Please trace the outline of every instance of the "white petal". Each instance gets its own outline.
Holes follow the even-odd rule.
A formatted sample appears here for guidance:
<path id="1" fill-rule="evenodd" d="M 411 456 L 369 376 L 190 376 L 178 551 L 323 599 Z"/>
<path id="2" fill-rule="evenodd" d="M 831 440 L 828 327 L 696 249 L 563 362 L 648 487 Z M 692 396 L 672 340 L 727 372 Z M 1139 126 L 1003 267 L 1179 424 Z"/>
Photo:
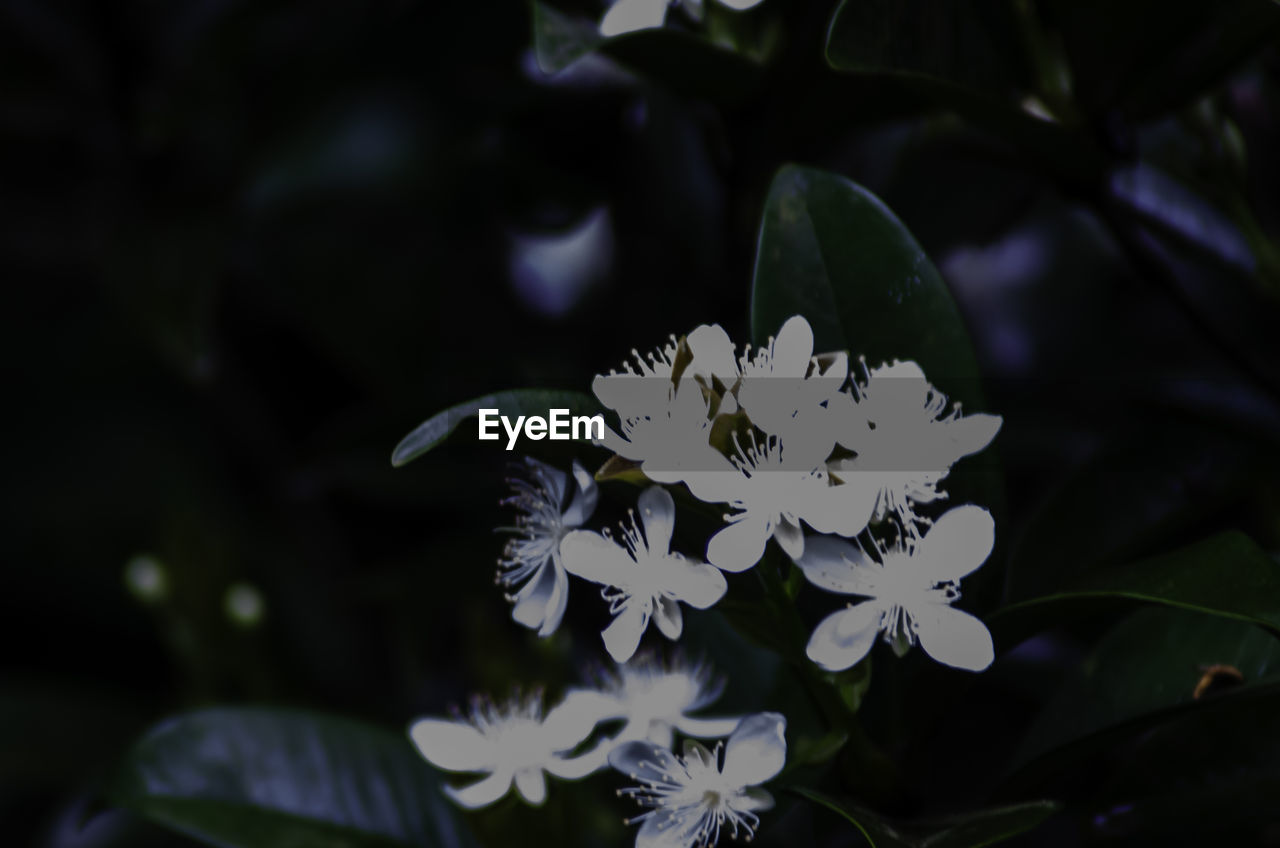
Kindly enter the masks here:
<path id="1" fill-rule="evenodd" d="M 655 815 L 645 819 L 636 836 L 635 848 L 695 848 L 695 836 L 704 808 L 698 805 L 693 805 L 670 817 Z"/>
<path id="2" fill-rule="evenodd" d="M 771 529 L 767 520 L 747 514 L 724 527 L 711 538 L 708 545 L 707 558 L 709 562 L 724 571 L 735 572 L 743 571 L 755 565 L 762 557 Z"/>
<path id="3" fill-rule="evenodd" d="M 718 0 L 721 4 L 731 9 L 738 11 L 744 11 L 752 8 L 759 4 L 763 0 Z"/>
<path id="4" fill-rule="evenodd" d="M 877 602 L 867 601 L 829 615 L 815 629 L 805 651 L 810 659 L 825 669 L 835 671 L 850 668 L 866 656 L 873 644 L 879 628 L 881 609 Z"/>
<path id="5" fill-rule="evenodd" d="M 592 749 L 576 757 L 568 758 L 552 757 L 543 764 L 547 772 L 562 779 L 571 780 L 580 779 L 608 765 L 607 756 L 617 746 L 614 739 L 604 739 Z"/>
<path id="6" fill-rule="evenodd" d="M 648 624 L 650 602 L 634 599 L 629 600 L 613 621 L 601 634 L 607 651 L 616 662 L 624 663 L 632 657 Z"/>
<path id="7" fill-rule="evenodd" d="M 980 567 L 990 554 L 994 544 L 994 522 L 987 510 L 975 505 L 963 505 L 952 509 L 941 516 L 924 536 L 913 558 L 920 569 L 935 581 L 958 580 Z"/>
<path id="8" fill-rule="evenodd" d="M 547 794 L 545 778 L 540 768 L 528 768 L 517 771 L 514 779 L 517 790 L 527 803 L 534 806 L 540 806 L 545 802 Z"/>
<path id="9" fill-rule="evenodd" d="M 480 781 L 460 789 L 449 786 L 444 787 L 444 791 L 454 802 L 467 809 L 476 809 L 490 805 L 506 795 L 511 786 L 513 776 L 511 772 L 503 770 L 495 773 Z"/>
<path id="10" fill-rule="evenodd" d="M 935 660 L 947 665 L 971 671 L 982 671 L 990 665 L 995 657 L 990 633 L 982 621 L 967 613 L 944 604 L 927 603 L 910 607 L 909 612 L 916 622 L 916 634 L 924 650 Z"/>
<path id="11" fill-rule="evenodd" d="M 774 798 L 768 791 L 758 787 L 745 787 L 733 801 L 733 807 L 738 810 L 743 811 L 759 812 L 771 809 L 774 805 Z"/>
<path id="12" fill-rule="evenodd" d="M 801 378 L 805 376 L 813 350 L 814 339 L 811 327 L 802 315 L 794 315 L 785 322 L 774 341 L 772 348 L 772 369 L 775 376 Z"/>
<path id="13" fill-rule="evenodd" d="M 409 736 L 425 759 L 437 767 L 449 771 L 483 771 L 493 768 L 498 760 L 499 752 L 492 741 L 484 736 L 470 723 L 430 718 L 424 718 L 413 723 L 409 729 Z"/>
<path id="14" fill-rule="evenodd" d="M 721 718 L 702 718 L 682 716 L 676 720 L 675 726 L 684 735 L 707 739 L 724 738 L 731 734 L 741 722 L 741 717 Z"/>
<path id="15" fill-rule="evenodd" d="M 725 751 L 723 774 L 735 785 L 744 786 L 760 784 L 774 777 L 785 766 L 786 750 L 785 732 L 786 720 L 783 715 L 772 711 L 749 716 L 743 719 L 728 740 Z"/>
<path id="16" fill-rule="evenodd" d="M 807 539 L 803 555 L 794 561 L 811 583 L 820 588 L 836 593 L 865 595 L 870 594 L 871 580 L 874 576 L 873 567 L 860 547 L 839 536 L 812 536 Z"/>
<path id="17" fill-rule="evenodd" d="M 687 343 L 693 358 L 693 364 L 689 367 L 697 373 L 715 375 L 727 386 L 731 386 L 738 376 L 738 367 L 735 355 L 735 346 L 721 325 L 701 325 L 687 335 Z"/>
<path id="18" fill-rule="evenodd" d="M 593 582 L 610 586 L 621 586 L 626 580 L 628 569 L 634 566 L 634 561 L 623 547 L 593 531 L 575 530 L 566 534 L 560 545 L 561 561 L 566 571 Z"/>
<path id="19" fill-rule="evenodd" d="M 1002 425 L 1002 417 L 988 414 L 973 414 L 944 424 L 946 436 L 953 450 L 953 455 L 956 459 L 982 450 L 992 441 Z"/>
<path id="20" fill-rule="evenodd" d="M 515 601 L 512 611 L 512 618 L 522 626 L 532 629 L 542 628 L 547 621 L 550 607 L 556 593 L 557 569 L 554 563 L 549 558 L 524 585 L 515 593 Z"/>
<path id="21" fill-rule="evenodd" d="M 552 595 L 548 603 L 545 619 L 539 631 L 539 636 L 545 638 L 553 634 L 560 625 L 567 606 L 567 599 L 569 587 L 567 574 L 559 563 L 558 558 L 553 556 L 555 583 Z"/>
<path id="22" fill-rule="evenodd" d="M 727 591 L 727 583 L 721 571 L 710 564 L 691 562 L 682 558 L 673 557 L 666 561 L 670 568 L 663 581 L 663 588 L 670 597 L 688 604 L 699 609 L 707 609 L 719 601 Z"/>
<path id="23" fill-rule="evenodd" d="M 866 527 L 873 513 L 880 491 L 879 486 L 862 481 L 855 476 L 840 485 L 830 486 L 816 477 L 812 490 L 806 492 L 807 498 L 792 510 L 794 514 L 802 518 L 820 533 L 834 533 L 850 537 L 857 535 Z"/>
<path id="24" fill-rule="evenodd" d="M 674 754 L 669 750 L 644 740 L 636 740 L 622 743 L 614 748 L 607 757 L 611 767 L 634 780 L 641 781 L 655 781 L 662 780 L 664 776 L 680 770 Z"/>
<path id="25" fill-rule="evenodd" d="M 801 528 L 796 524 L 792 523 L 784 517 L 774 524 L 773 536 L 787 555 L 793 559 L 801 557 L 804 551 L 804 537 Z"/>
<path id="26" fill-rule="evenodd" d="M 570 504 L 562 516 L 562 524 L 568 528 L 578 527 L 588 521 L 594 512 L 598 501 L 598 488 L 593 476 L 575 459 L 572 468 L 573 476 L 576 486 L 575 492 Z"/>
<path id="27" fill-rule="evenodd" d="M 674 641 L 679 639 L 682 631 L 682 614 L 678 602 L 670 598 L 659 597 L 653 613 L 653 618 L 661 633 L 669 639 Z"/>
<path id="28" fill-rule="evenodd" d="M 618 0 L 609 9 L 600 23 L 600 33 L 606 37 L 611 37 L 638 30 L 663 26 L 668 5 L 668 0 Z"/>
<path id="29" fill-rule="evenodd" d="M 644 491 L 637 500 L 647 546 L 650 552 L 656 554 L 666 554 L 670 549 L 675 513 L 675 505 L 672 497 L 662 486 L 652 486 Z"/>
<path id="30" fill-rule="evenodd" d="M 547 749 L 553 751 L 563 751 L 571 749 L 588 737 L 599 722 L 625 715 L 625 706 L 615 698 L 595 690 L 578 689 L 569 691 L 558 705 L 548 712 L 543 722 L 543 729 L 548 742 Z"/>

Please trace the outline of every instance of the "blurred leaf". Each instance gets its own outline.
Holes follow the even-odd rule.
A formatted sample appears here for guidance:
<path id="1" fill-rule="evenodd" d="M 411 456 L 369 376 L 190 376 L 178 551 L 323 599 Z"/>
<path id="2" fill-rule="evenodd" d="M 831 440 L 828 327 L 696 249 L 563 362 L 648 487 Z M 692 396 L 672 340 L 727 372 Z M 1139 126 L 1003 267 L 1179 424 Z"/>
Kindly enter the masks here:
<path id="1" fill-rule="evenodd" d="M 815 169 L 787 164 L 775 176 L 767 198 L 760 229 L 752 292 L 751 327 L 755 344 L 763 344 L 794 313 L 806 316 L 814 330 L 816 351 L 848 350 L 855 356 L 864 353 L 870 366 L 895 359 L 915 359 L 938 388 L 976 412 L 983 408 L 978 369 L 971 343 L 957 308 L 943 279 L 907 229 L 877 197 L 846 178 Z"/>
<path id="2" fill-rule="evenodd" d="M 1008 87 L 1022 72 L 1011 4 L 992 4 L 966 0 L 842 0 L 831 21 L 826 42 L 826 58 L 831 67 L 842 70 L 923 76 L 958 85 L 994 91 Z"/>
<path id="3" fill-rule="evenodd" d="M 1063 38 L 1078 98 L 1085 107 L 1097 115 L 1118 108 L 1133 118 L 1152 118 L 1188 102 L 1244 62 L 1275 36 L 1280 28 L 1280 7 L 1272 0 L 1225 0 L 1209 3 L 1146 0 L 1117 4 L 1101 0 L 1045 0 L 1041 11 Z"/>
<path id="4" fill-rule="evenodd" d="M 1233 698 L 1246 689 L 1280 682 L 1280 643 L 1273 635 L 1249 624 L 1171 609 L 1142 609 L 1131 615 L 1104 636 L 1073 678 L 1065 682 L 1045 707 L 1028 732 L 1014 761 L 1017 770 L 1048 753 L 1052 759 L 1037 765 L 1039 769 L 1051 768 L 1087 755 L 1112 742 L 1114 737 L 1100 733 L 1111 728 L 1133 734 L 1169 717 L 1171 711 L 1220 698 Z M 1210 666 L 1232 666 L 1244 680 L 1221 694 L 1210 692 L 1195 698 L 1197 685 Z M 1229 583 L 1233 578 L 1225 573 L 1221 578 Z"/>
<path id="5" fill-rule="evenodd" d="M 1033 829 L 1058 810 L 1060 805 L 1051 801 L 1036 801 L 984 810 L 938 820 L 905 824 L 891 823 L 868 810 L 849 802 L 835 799 L 812 790 L 797 788 L 794 792 L 838 814 L 856 827 L 872 848 L 977 848 L 998 843 Z"/>
<path id="6" fill-rule="evenodd" d="M 404 437 L 392 452 L 392 465 L 398 467 L 407 463 L 438 446 L 465 420 L 475 417 L 481 408 L 496 408 L 503 415 L 513 419 L 517 416 L 538 415 L 546 417 L 550 409 L 569 409 L 569 415 L 596 415 L 601 409 L 593 397 L 577 391 L 540 389 L 520 389 L 493 393 L 449 408 L 429 418 Z M 504 429 L 499 425 L 500 440 L 494 443 L 505 447 L 507 438 Z"/>
<path id="7" fill-rule="evenodd" d="M 243 708 L 215 708 L 180 715 L 155 726 L 134 746 L 109 785 L 109 801 L 148 819 L 215 845 L 245 848 L 369 848 L 469 846 L 473 843 L 442 794 L 433 769 L 418 755 L 407 738 L 350 720 L 291 711 Z"/>
<path id="8" fill-rule="evenodd" d="M 1174 551 L 1118 567 L 1095 570 L 1081 576 L 1056 593 L 1015 603 L 996 611 L 990 622 L 1002 632 L 1042 629 L 1049 623 L 1046 617 L 1054 605 L 1091 600 L 1120 600 L 1153 603 L 1254 623 L 1280 635 L 1280 565 L 1243 533 L 1229 530 Z"/>
<path id="9" fill-rule="evenodd" d="M 601 35 L 596 21 L 567 15 L 542 2 L 533 2 L 534 51 L 539 68 L 549 74 L 557 73 L 589 53 L 597 52 L 674 91 L 691 96 L 734 101 L 749 92 L 761 76 L 760 66 L 745 56 L 696 35 L 668 27 L 646 29 L 607 38 Z"/>

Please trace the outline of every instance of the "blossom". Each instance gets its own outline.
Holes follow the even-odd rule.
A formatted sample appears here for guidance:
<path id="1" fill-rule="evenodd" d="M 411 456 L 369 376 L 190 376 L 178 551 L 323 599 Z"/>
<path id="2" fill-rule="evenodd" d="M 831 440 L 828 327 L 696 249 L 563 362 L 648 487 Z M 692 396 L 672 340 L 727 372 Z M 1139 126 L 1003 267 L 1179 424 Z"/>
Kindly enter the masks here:
<path id="1" fill-rule="evenodd" d="M 817 626 L 807 646 L 808 657 L 830 671 L 852 667 L 868 653 L 878 633 L 902 655 L 917 640 L 933 659 L 951 666 L 976 671 L 984 670 L 993 660 L 993 647 L 989 631 L 979 619 L 950 605 L 960 597 L 958 582 L 984 563 L 994 544 L 994 522 L 987 511 L 972 504 L 949 509 L 920 539 L 907 535 L 892 547 L 877 545 L 878 561 L 858 546 L 834 537 L 809 538 L 803 556 L 794 560 L 811 583 L 831 592 L 866 597 L 864 601 L 829 615 Z"/>
<path id="2" fill-rule="evenodd" d="M 961 416 L 958 403 L 946 414 L 947 397 L 929 383 L 917 362 L 896 360 L 867 372 L 865 382 L 855 385 L 856 402 L 843 407 L 847 423 L 841 428 L 840 444 L 856 453 L 856 457 L 829 462 L 828 468 L 839 480 L 876 491 L 875 520 L 881 520 L 889 510 L 897 513 L 908 530 L 914 530 L 913 503 L 928 503 L 946 496 L 935 488 L 958 459 L 986 448 L 1003 423 L 999 416 L 984 414 Z"/>
<path id="3" fill-rule="evenodd" d="M 800 557 L 805 545 L 801 519 L 819 532 L 852 536 L 865 528 L 875 502 L 875 492 L 864 487 L 832 484 L 821 458 L 811 452 L 813 445 L 800 442 L 796 450 L 784 447 L 780 438 L 768 437 L 763 444 L 752 442 L 749 447 L 738 446 L 738 454 L 732 459 L 736 474 L 709 474 L 689 483 L 691 489 L 701 500 L 726 502 L 738 512 L 725 515 L 728 525 L 710 539 L 707 551 L 708 562 L 726 571 L 743 571 L 759 561 L 769 538 L 774 537 L 790 557 Z"/>
<path id="4" fill-rule="evenodd" d="M 660 27 L 664 24 L 668 8 L 674 6 L 684 6 L 696 18 L 701 18 L 702 10 L 702 0 L 615 0 L 606 13 L 600 24 L 600 31 L 603 36 L 610 37 L 644 29 Z M 742 11 L 752 8 L 762 0 L 717 0 L 723 5 L 733 10 Z"/>
<path id="5" fill-rule="evenodd" d="M 634 740 L 647 740 L 664 747 L 671 747 L 675 730 L 687 736 L 713 738 L 726 736 L 736 728 L 741 717 L 707 718 L 690 715 L 716 701 L 723 690 L 723 681 L 714 679 L 710 668 L 705 664 L 678 659 L 666 665 L 650 652 L 643 652 L 614 670 L 601 672 L 598 688 L 572 690 L 566 694 L 564 703 L 575 703 L 577 711 L 595 721 L 623 719 L 626 723 L 613 737 L 614 744 Z"/>
<path id="6" fill-rule="evenodd" d="M 588 520 L 595 509 L 598 493 L 594 479 L 576 460 L 572 469 L 574 484 L 572 497 L 566 502 L 568 482 L 565 473 L 532 458 L 525 458 L 529 479 L 516 478 L 509 481 L 514 493 L 501 502 L 520 511 L 514 528 L 505 528 L 517 534 L 507 541 L 499 566 L 497 582 L 507 589 L 522 584 L 507 600 L 513 601 L 512 618 L 523 626 L 538 630 L 540 636 L 548 636 L 558 628 L 567 605 L 568 579 L 561 561 L 560 545 L 565 534 Z"/>
<path id="7" fill-rule="evenodd" d="M 674 384 L 664 380 L 650 380 L 639 393 L 648 397 L 651 405 L 641 410 L 629 408 L 633 400 L 628 400 L 620 415 L 621 436 L 606 426 L 603 438 L 595 441 L 622 457 L 638 461 L 645 476 L 657 483 L 674 484 L 731 468 L 722 454 L 712 448 L 709 441 L 712 427 L 711 400 L 695 380 L 683 377 Z M 654 390 L 655 385 L 663 389 L 665 395 L 660 402 Z M 602 400 L 610 393 L 597 391 Z"/>
<path id="8" fill-rule="evenodd" d="M 606 648 L 616 662 L 625 662 L 633 655 L 652 616 L 660 631 L 670 639 L 677 639 L 682 631 L 681 601 L 698 608 L 707 609 L 722 597 L 728 587 L 723 575 L 714 567 L 670 551 L 675 509 L 671 495 L 658 485 L 642 493 L 638 502 L 644 532 L 636 524 L 634 514 L 622 528 L 624 547 L 608 535 L 578 529 L 567 534 L 561 544 L 561 557 L 568 572 L 605 586 L 604 595 L 615 618 L 602 634 Z"/>
<path id="9" fill-rule="evenodd" d="M 648 810 L 628 822 L 643 822 L 636 839 L 636 848 L 684 848 L 713 845 L 726 828 L 732 837 L 750 840 L 759 824 L 758 812 L 772 808 L 773 797 L 758 785 L 776 776 L 786 762 L 785 718 L 777 713 L 761 713 L 744 718 L 725 743 L 718 743 L 711 751 L 696 741 L 686 741 L 683 758 L 648 741 L 633 741 L 617 747 L 609 756 L 610 765 L 640 785 L 618 791 L 620 796 L 631 797 Z"/>
<path id="10" fill-rule="evenodd" d="M 458 772 L 488 772 L 488 776 L 464 788 L 445 787 L 446 794 L 463 808 L 476 809 L 493 803 L 506 795 L 512 785 L 529 805 L 541 805 L 546 797 L 545 772 L 564 779 L 579 779 L 597 768 L 602 758 L 594 751 L 575 757 L 564 756 L 591 734 L 595 724 L 584 720 L 580 711 L 565 703 L 543 717 L 541 695 L 535 694 L 526 698 L 515 696 L 502 703 L 479 697 L 473 699 L 469 716 L 455 720 L 423 718 L 410 725 L 409 736 L 425 759 L 442 770 Z"/>

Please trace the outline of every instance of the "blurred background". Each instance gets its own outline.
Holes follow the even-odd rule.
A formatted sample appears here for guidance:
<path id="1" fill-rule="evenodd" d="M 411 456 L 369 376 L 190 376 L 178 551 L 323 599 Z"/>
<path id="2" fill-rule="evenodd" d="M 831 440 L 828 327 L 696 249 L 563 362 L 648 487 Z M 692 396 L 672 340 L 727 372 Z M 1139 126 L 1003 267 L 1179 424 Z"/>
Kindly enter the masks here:
<path id="1" fill-rule="evenodd" d="M 1028 53 L 994 82 L 1002 97 L 1071 125 L 1073 143 L 1053 152 L 1025 147 L 961 98 L 893 76 L 836 75 L 821 59 L 833 4 L 766 1 L 747 18 L 771 34 L 765 70 L 710 97 L 670 67 L 661 85 L 629 63 L 594 55 L 555 76 L 535 62 L 530 9 L 522 3 L 85 2 L 0 0 L 0 344 L 9 404 L 1 447 L 6 493 L 0 537 L 0 820 L 6 846 L 196 845 L 117 812 L 95 816 L 102 779 L 143 728 L 176 710 L 219 702 L 296 705 L 368 719 L 394 729 L 480 692 L 542 682 L 553 691 L 602 658 L 596 634 L 604 611 L 571 604 L 567 627 L 546 642 L 514 625 L 492 582 L 509 454 L 463 435 L 407 468 L 391 469 L 390 450 L 417 423 L 447 406 L 496 389 L 539 386 L 587 390 L 592 375 L 707 321 L 745 340 L 757 226 L 770 177 L 786 161 L 821 166 L 863 183 L 894 210 L 938 265 L 965 315 L 983 370 L 989 410 L 1006 417 L 998 443 L 1008 494 L 1007 546 L 981 603 L 1046 586 L 1081 562 L 1128 559 L 1226 528 L 1243 529 L 1268 551 L 1280 551 L 1280 311 L 1280 59 L 1271 4 L 1137 4 L 1149 18 L 1098 3 L 1013 3 L 1034 25 Z M 1086 620 L 1029 651 L 1015 674 L 991 674 L 947 723 L 957 752 L 921 780 L 920 797 L 981 796 L 1059 678 L 1113 619 Z M 559 818 L 510 805 L 494 815 L 549 845 Z M 1038 835 L 1036 845 L 1110 838 L 1083 813 Z M 577 791 L 616 823 L 611 785 Z M 1063 791 L 1088 803 L 1088 771 L 1066 777 Z M 1106 485 L 1072 489 L 1083 468 L 1103 473 Z M 593 19 L 603 8 L 563 4 Z M 893 750 L 912 757 L 910 733 Z"/>

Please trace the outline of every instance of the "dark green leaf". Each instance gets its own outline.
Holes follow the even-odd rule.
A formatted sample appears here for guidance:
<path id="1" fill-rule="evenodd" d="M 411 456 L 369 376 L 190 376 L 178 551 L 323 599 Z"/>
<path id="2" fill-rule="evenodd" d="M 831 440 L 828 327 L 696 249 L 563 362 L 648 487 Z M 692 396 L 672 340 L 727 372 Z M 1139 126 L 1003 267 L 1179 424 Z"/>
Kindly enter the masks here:
<path id="1" fill-rule="evenodd" d="M 1100 569 L 1088 572 L 1056 593 L 1012 604 L 996 612 L 991 621 L 1003 633 L 1044 628 L 1055 606 L 1090 600 L 1136 601 L 1164 605 L 1247 622 L 1280 633 L 1280 565 L 1245 535 L 1231 530 L 1205 539 L 1174 551 L 1115 568 Z"/>
<path id="2" fill-rule="evenodd" d="M 522 415 L 538 415 L 546 417 L 550 409 L 569 409 L 569 415 L 592 415 L 600 413 L 600 407 L 593 397 L 577 391 L 538 389 L 521 389 L 493 393 L 449 408 L 429 418 L 404 437 L 392 453 L 392 464 L 397 467 L 405 464 L 438 446 L 463 422 L 476 416 L 480 408 L 497 408 L 501 414 L 513 419 Z M 506 435 L 502 434 L 501 442 L 505 444 Z"/>
<path id="3" fill-rule="evenodd" d="M 557 73 L 590 53 L 597 52 L 678 93 L 729 100 L 740 98 L 751 89 L 760 77 L 760 66 L 745 56 L 691 33 L 668 27 L 641 30 L 607 38 L 601 35 L 596 21 L 567 15 L 542 2 L 534 1 L 533 8 L 534 50 L 539 67 L 546 73 Z"/>
<path id="4" fill-rule="evenodd" d="M 811 790 L 797 788 L 794 792 L 835 812 L 855 826 L 873 848 L 976 848 L 995 844 L 1035 828 L 1059 809 L 1059 805 L 1051 801 L 1037 801 L 983 810 L 935 821 L 906 824 L 891 823 L 872 812 L 849 802 L 835 799 Z"/>
<path id="5" fill-rule="evenodd" d="M 1172 711 L 1215 699 L 1235 697 L 1246 690 L 1280 682 L 1280 642 L 1271 634 L 1250 624 L 1171 609 L 1146 609 L 1135 612 L 1107 634 L 1080 667 L 1077 674 L 1062 685 L 1031 727 L 1014 762 L 1018 769 L 1047 754 L 1054 753 L 1052 761 L 1039 764 L 1041 769 L 1050 768 L 1097 751 L 1113 737 L 1101 735 L 1109 728 L 1134 733 L 1168 717 Z M 1212 666 L 1229 666 L 1240 673 L 1244 682 L 1236 682 L 1233 675 L 1225 675 L 1221 682 L 1232 687 L 1219 693 L 1206 690 L 1196 697 L 1197 684 Z M 1229 584 L 1234 579 L 1230 573 L 1219 573 L 1205 560 L 1201 569 Z"/>
<path id="6" fill-rule="evenodd" d="M 755 343 L 761 344 L 793 314 L 805 315 L 813 328 L 817 351 L 848 350 L 854 355 L 864 354 L 870 366 L 895 359 L 915 359 L 938 388 L 976 412 L 983 409 L 978 370 L 971 344 L 957 308 L 943 279 L 907 229 L 875 195 L 841 176 L 810 168 L 787 164 L 776 174 L 768 194 L 759 236 L 752 295 L 751 328 Z"/>
<path id="7" fill-rule="evenodd" d="M 158 724 L 134 746 L 108 787 L 110 801 L 143 817 L 215 845 L 231 848 L 437 848 L 473 844 L 441 790 L 434 771 L 422 760 L 405 736 L 344 719 L 283 710 L 216 708 L 181 715 Z"/>

